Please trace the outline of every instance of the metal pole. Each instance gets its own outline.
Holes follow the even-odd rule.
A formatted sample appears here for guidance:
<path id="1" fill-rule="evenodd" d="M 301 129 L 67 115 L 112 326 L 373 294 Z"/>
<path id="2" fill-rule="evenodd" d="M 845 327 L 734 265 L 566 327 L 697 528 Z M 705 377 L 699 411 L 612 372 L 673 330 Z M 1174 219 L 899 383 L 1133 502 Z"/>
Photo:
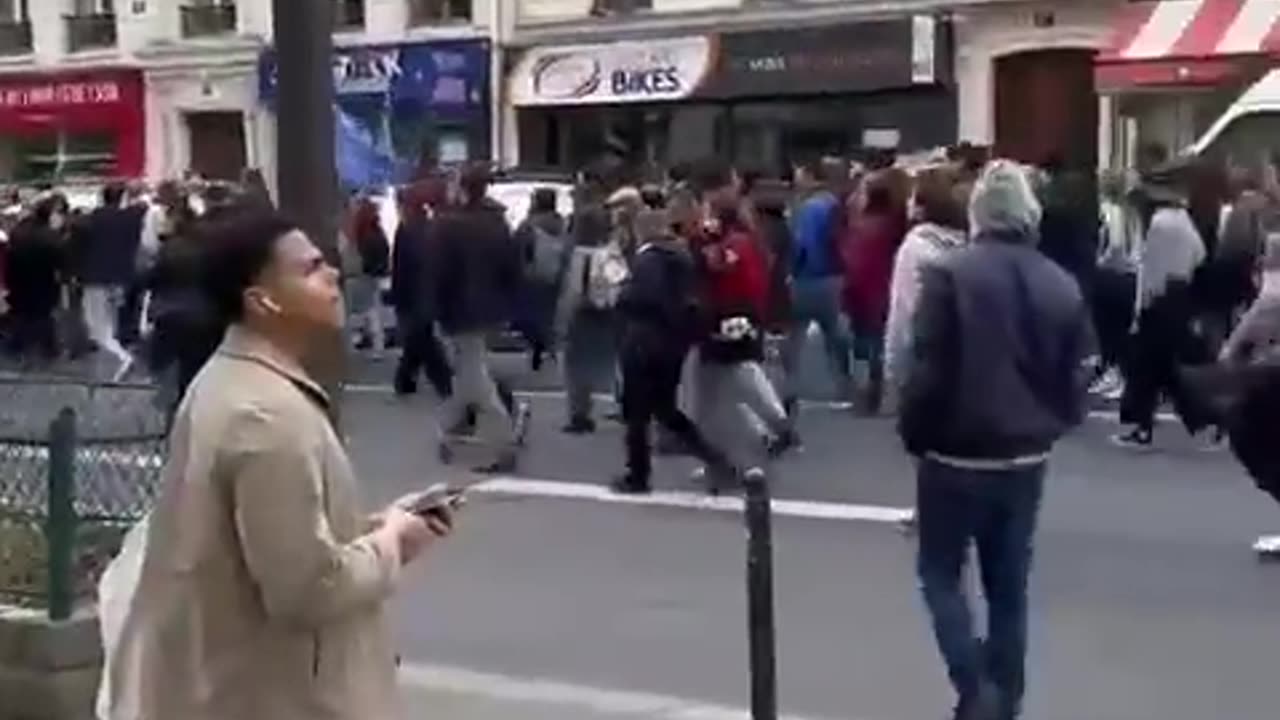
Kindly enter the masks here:
<path id="1" fill-rule="evenodd" d="M 53 622 L 70 618 L 74 602 L 74 550 L 77 518 L 74 506 L 75 492 L 75 460 L 77 440 L 76 417 L 73 410 L 65 407 L 50 425 L 48 452 L 48 485 L 46 526 L 48 615 Z"/>
<path id="2" fill-rule="evenodd" d="M 298 222 L 335 267 L 341 267 L 338 239 L 338 223 L 342 205 L 337 182 L 334 148 L 334 90 L 332 33 L 334 24 L 335 0 L 273 0 L 273 26 L 277 72 L 276 111 L 278 152 L 277 187 L 280 210 Z M 320 352 L 306 362 L 309 371 L 329 392 L 336 423 L 340 383 L 345 367 L 345 345 L 340 334 Z"/>
<path id="3" fill-rule="evenodd" d="M 748 534 L 747 578 L 751 691 L 751 711 L 753 720 L 776 720 L 778 715 L 777 693 L 771 521 L 771 510 L 767 475 L 758 468 L 747 472 L 744 478 L 746 493 L 745 516 Z"/>

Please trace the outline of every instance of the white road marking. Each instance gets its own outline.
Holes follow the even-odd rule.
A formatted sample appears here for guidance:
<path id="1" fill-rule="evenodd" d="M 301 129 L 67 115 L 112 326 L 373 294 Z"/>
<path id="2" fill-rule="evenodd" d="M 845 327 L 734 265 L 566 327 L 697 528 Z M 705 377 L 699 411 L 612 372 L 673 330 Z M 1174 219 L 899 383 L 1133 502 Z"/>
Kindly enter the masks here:
<path id="1" fill-rule="evenodd" d="M 77 464 L 99 464 L 126 467 L 137 469 L 156 469 L 163 467 L 164 459 L 162 454 L 146 452 L 139 453 L 90 446 L 77 448 Z M 3 454 L 5 458 L 42 462 L 47 462 L 49 455 L 48 446 L 30 445 L 15 445 L 4 447 Z"/>
<path id="2" fill-rule="evenodd" d="M 357 394 L 380 395 L 394 394 L 393 386 L 386 384 L 348 384 L 343 386 L 344 390 Z M 808 409 L 837 411 L 849 409 L 850 403 L 830 400 L 800 400 L 800 406 L 804 409 Z M 566 399 L 566 392 L 562 390 L 532 390 L 530 391 L 516 391 L 514 396 L 524 399 Z M 1113 409 L 1100 409 L 1092 411 L 1088 415 L 1090 419 L 1112 422 L 1119 422 L 1119 412 Z M 1157 414 L 1157 419 L 1161 422 L 1173 422 L 1178 420 L 1175 413 L 1165 411 Z M 606 393 L 595 393 L 592 398 L 597 401 L 609 403 L 615 400 L 614 394 Z"/>
<path id="3" fill-rule="evenodd" d="M 564 707 L 566 711 L 565 717 L 573 717 L 572 710 L 588 713 L 593 716 L 640 717 L 658 720 L 745 720 L 750 717 L 747 709 L 652 693 L 593 687 L 546 679 L 525 678 L 438 665 L 406 663 L 399 668 L 400 687 L 413 691 L 447 693 L 525 705 L 531 703 Z M 781 720 L 820 720 L 784 714 Z"/>
<path id="4" fill-rule="evenodd" d="M 626 495 L 614 493 L 607 487 L 590 484 L 511 477 L 499 477 L 470 486 L 469 493 L 591 501 L 609 504 L 662 507 L 721 512 L 741 513 L 744 508 L 744 499 L 734 496 L 721 496 L 713 497 L 693 492 L 679 491 L 656 492 L 649 495 Z M 912 512 L 909 508 L 817 501 L 774 499 L 772 503 L 773 513 L 778 516 L 812 519 L 855 521 L 890 524 L 899 523 L 909 518 Z"/>

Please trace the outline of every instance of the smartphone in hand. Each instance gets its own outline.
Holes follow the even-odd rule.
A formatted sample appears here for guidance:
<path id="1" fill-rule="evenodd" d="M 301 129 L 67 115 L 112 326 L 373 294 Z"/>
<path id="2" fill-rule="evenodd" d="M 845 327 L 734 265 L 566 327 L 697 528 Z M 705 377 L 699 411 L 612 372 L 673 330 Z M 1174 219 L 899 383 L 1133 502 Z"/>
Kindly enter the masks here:
<path id="1" fill-rule="evenodd" d="M 445 521 L 449 521 L 451 512 L 463 506 L 466 501 L 465 489 L 452 487 L 442 483 L 433 486 L 408 501 L 404 507 L 406 511 L 425 518 L 432 517 Z"/>

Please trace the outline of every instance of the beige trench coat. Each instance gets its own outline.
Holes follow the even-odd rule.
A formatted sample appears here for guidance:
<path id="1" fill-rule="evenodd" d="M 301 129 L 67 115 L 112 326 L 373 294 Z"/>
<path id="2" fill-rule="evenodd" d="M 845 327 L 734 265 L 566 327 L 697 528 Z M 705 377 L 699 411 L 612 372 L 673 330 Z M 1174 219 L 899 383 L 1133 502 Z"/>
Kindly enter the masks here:
<path id="1" fill-rule="evenodd" d="M 175 419 L 161 492 L 151 517 L 140 581 L 117 655 L 142 659 L 114 672 L 113 685 L 134 696 L 142 711 L 134 720 L 390 720 L 397 717 L 394 652 L 384 625 L 383 606 L 393 590 L 401 564 L 397 550 L 362 538 L 370 523 L 359 507 L 352 467 L 325 413 L 326 395 L 303 371 L 243 329 L 233 327 L 215 355 L 194 382 Z"/>

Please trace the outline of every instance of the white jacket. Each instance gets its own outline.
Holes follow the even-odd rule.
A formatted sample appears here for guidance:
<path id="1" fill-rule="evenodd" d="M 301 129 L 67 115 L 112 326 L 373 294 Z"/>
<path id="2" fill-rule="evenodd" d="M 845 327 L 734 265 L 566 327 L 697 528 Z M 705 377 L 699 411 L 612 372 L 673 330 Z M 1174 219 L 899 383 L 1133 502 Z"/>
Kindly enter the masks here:
<path id="1" fill-rule="evenodd" d="M 896 254 L 890 290 L 890 304 L 885 337 L 885 370 L 892 387 L 899 385 L 905 378 L 911 350 L 914 316 L 922 285 L 922 269 L 937 262 L 946 254 L 965 245 L 968 239 L 963 231 L 927 222 L 916 225 L 909 231 Z"/>

